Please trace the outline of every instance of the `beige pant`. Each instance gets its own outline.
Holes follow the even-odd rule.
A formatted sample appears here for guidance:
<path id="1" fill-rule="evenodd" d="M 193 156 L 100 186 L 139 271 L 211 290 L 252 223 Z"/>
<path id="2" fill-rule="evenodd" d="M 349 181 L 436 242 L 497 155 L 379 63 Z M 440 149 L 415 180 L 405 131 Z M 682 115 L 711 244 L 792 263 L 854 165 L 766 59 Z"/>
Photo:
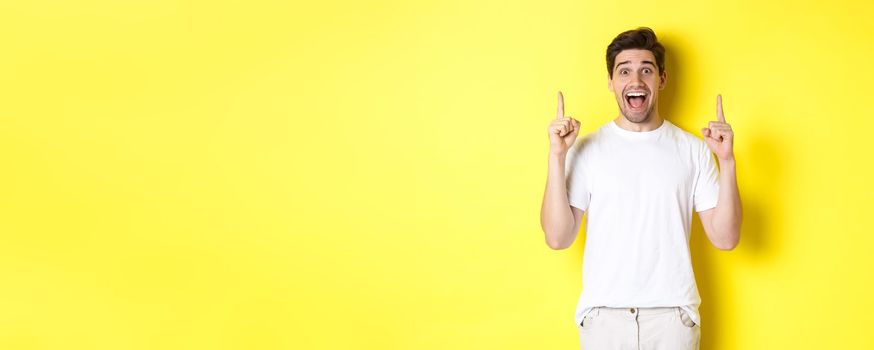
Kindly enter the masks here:
<path id="1" fill-rule="evenodd" d="M 699 350 L 700 326 L 694 323 L 685 310 L 679 307 L 637 308 L 615 308 L 599 307 L 590 311 L 578 327 L 580 334 L 581 350 Z"/>

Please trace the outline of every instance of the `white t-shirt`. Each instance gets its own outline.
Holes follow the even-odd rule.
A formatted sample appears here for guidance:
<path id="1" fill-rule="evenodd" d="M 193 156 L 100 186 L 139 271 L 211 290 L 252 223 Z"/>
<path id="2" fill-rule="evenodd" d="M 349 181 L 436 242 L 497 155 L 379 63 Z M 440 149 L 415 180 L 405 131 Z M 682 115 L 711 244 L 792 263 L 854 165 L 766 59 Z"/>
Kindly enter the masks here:
<path id="1" fill-rule="evenodd" d="M 636 132 L 623 129 L 612 121 L 590 134 L 577 140 L 567 153 L 566 172 L 569 205 L 587 211 L 585 247 L 582 270 L 583 286 L 574 317 L 576 324 L 580 324 L 587 313 L 594 307 L 666 307 L 679 306 L 685 309 L 696 323 L 700 325 L 699 305 L 700 301 L 692 266 L 689 245 L 693 209 L 698 212 L 716 207 L 718 196 L 718 172 L 712 154 L 703 140 L 665 120 L 660 127 L 652 131 Z"/>

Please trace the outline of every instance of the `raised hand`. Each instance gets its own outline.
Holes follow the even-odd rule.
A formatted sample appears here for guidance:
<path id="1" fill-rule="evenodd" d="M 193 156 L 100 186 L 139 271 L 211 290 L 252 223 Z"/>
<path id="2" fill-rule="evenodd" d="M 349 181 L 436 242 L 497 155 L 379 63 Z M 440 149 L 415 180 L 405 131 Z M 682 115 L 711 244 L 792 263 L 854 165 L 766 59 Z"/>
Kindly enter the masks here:
<path id="1" fill-rule="evenodd" d="M 721 95 L 717 95 L 717 121 L 711 121 L 708 128 L 703 128 L 702 132 L 704 140 L 710 149 L 717 157 L 720 161 L 727 160 L 733 160 L 733 131 L 728 123 L 726 123 L 723 111 Z"/>
<path id="2" fill-rule="evenodd" d="M 550 152 L 554 154 L 565 155 L 575 141 L 580 129 L 580 122 L 568 116 L 564 116 L 564 103 L 562 94 L 559 90 L 558 95 L 558 100 L 557 117 L 549 126 L 548 130 L 550 142 Z"/>

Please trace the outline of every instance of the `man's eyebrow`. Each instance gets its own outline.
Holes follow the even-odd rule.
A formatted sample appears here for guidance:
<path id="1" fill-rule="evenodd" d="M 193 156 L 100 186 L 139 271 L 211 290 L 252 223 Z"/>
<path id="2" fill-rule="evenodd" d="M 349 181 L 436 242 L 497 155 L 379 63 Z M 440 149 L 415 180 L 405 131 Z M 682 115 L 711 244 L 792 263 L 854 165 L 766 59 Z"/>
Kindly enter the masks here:
<path id="1" fill-rule="evenodd" d="M 641 65 L 648 64 L 654 67 L 655 67 L 655 64 L 651 61 L 646 60 L 641 62 Z M 631 61 L 624 61 L 617 64 L 616 67 L 617 68 L 622 65 L 631 63 Z"/>

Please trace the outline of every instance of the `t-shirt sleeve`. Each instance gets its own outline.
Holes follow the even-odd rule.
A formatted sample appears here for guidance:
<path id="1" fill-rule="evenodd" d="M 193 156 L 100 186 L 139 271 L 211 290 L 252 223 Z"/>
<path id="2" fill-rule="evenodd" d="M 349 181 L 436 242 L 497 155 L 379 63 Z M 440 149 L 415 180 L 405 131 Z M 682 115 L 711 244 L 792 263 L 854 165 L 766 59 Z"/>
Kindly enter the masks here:
<path id="1" fill-rule="evenodd" d="M 586 149 L 586 140 L 581 138 L 574 143 L 569 150 L 565 162 L 565 168 L 566 184 L 569 204 L 574 207 L 584 210 L 588 208 L 590 197 L 590 193 L 589 176 L 587 168 Z"/>
<path id="2" fill-rule="evenodd" d="M 699 212 L 716 207 L 718 200 L 719 189 L 718 176 L 718 171 L 712 154 L 706 144 L 702 141 L 699 146 L 699 162 L 697 174 L 696 185 L 694 191 L 694 203 L 695 211 Z"/>

